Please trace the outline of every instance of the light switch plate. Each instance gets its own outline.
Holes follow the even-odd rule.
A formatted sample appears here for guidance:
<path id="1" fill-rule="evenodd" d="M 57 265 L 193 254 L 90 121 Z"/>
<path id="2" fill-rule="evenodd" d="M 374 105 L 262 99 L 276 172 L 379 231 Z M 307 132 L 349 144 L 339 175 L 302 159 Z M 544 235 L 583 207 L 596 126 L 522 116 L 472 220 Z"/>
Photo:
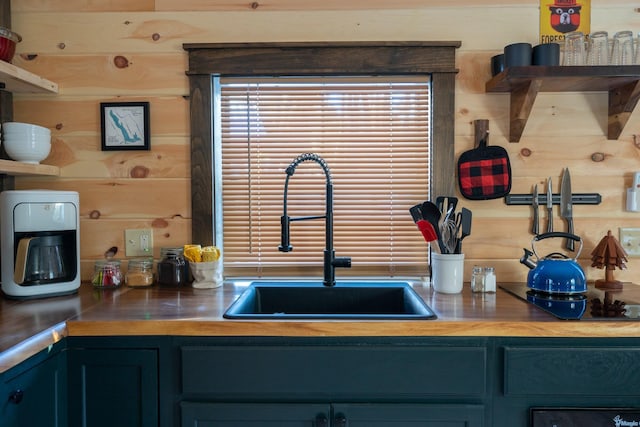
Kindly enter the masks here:
<path id="1" fill-rule="evenodd" d="M 125 232 L 125 256 L 129 257 L 153 256 L 153 229 L 127 229 Z"/>
<path id="2" fill-rule="evenodd" d="M 640 257 L 640 228 L 619 228 L 619 238 L 620 244 L 624 249 L 629 257 Z"/>

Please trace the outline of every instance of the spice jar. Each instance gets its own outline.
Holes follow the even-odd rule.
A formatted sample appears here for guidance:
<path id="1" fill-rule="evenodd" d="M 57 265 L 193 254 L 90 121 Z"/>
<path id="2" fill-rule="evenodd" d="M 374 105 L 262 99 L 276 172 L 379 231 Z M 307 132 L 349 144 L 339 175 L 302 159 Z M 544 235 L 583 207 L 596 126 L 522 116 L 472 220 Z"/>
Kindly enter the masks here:
<path id="1" fill-rule="evenodd" d="M 142 287 L 151 286 L 153 283 L 153 258 L 135 258 L 128 261 L 128 270 L 125 279 L 125 284 L 130 287 Z"/>
<path id="2" fill-rule="evenodd" d="M 474 266 L 472 271 L 471 284 L 471 289 L 473 293 L 481 292 L 485 292 L 485 277 L 483 268 L 480 266 Z"/>
<path id="3" fill-rule="evenodd" d="M 95 260 L 94 273 L 92 279 L 93 286 L 97 288 L 116 288 L 120 286 L 122 282 L 122 275 L 120 267 L 121 262 L 118 260 L 109 259 L 111 260 Z"/>
<path id="4" fill-rule="evenodd" d="M 158 285 L 162 286 L 179 287 L 188 284 L 189 280 L 189 266 L 183 255 L 183 248 L 175 247 L 177 248 L 162 248 L 160 253 L 161 259 L 157 266 L 157 279 Z"/>

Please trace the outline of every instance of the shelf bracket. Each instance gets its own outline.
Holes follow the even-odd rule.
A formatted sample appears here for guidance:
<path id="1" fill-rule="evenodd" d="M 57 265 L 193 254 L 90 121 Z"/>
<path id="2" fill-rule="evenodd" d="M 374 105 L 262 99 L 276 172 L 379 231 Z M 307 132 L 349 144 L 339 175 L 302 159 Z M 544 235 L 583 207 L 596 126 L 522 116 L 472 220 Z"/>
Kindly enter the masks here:
<path id="1" fill-rule="evenodd" d="M 608 130 L 607 136 L 609 140 L 614 140 L 618 139 L 640 98 L 640 79 L 618 87 L 613 88 L 609 90 L 608 121 Z"/>
<path id="2" fill-rule="evenodd" d="M 509 142 L 519 142 L 530 114 L 537 95 L 543 83 L 542 79 L 531 79 L 518 87 L 512 91 L 510 99 L 510 121 Z"/>

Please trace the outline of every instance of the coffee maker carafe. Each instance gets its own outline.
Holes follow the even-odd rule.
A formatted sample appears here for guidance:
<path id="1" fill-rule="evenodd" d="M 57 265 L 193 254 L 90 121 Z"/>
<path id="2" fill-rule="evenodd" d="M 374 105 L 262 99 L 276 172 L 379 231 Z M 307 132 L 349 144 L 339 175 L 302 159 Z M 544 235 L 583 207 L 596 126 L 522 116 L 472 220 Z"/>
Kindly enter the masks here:
<path id="1" fill-rule="evenodd" d="M 79 232 L 79 198 L 76 192 L 33 190 L 21 190 L 0 192 L 0 237 L 2 238 L 1 265 L 2 290 L 6 296 L 20 298 L 60 295 L 76 292 L 80 285 Z"/>

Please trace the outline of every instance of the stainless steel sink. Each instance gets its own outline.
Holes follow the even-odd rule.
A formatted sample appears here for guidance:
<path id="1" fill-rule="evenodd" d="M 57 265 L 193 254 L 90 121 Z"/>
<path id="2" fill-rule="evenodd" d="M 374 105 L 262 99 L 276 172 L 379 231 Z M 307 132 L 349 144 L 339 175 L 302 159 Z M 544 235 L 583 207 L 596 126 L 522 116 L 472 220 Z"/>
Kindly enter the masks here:
<path id="1" fill-rule="evenodd" d="M 257 281 L 252 283 L 228 309 L 222 316 L 229 319 L 381 319 L 393 320 L 435 319 L 436 315 L 413 289 L 409 283 L 400 281 L 370 282 L 339 282 L 333 287 L 326 287 L 320 282 Z"/>

